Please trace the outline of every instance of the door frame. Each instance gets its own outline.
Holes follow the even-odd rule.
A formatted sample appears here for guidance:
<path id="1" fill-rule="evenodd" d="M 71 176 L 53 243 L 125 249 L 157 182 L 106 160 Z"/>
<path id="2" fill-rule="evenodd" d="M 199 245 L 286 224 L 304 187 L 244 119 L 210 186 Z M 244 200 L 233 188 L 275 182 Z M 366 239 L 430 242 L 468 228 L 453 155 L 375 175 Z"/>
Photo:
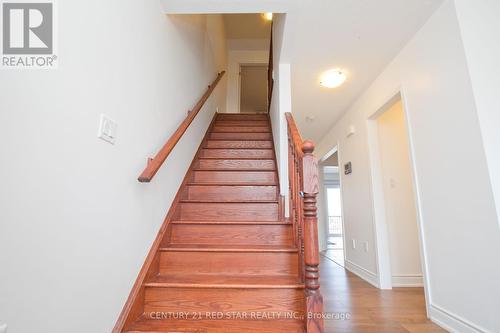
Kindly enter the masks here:
<path id="1" fill-rule="evenodd" d="M 383 177 L 379 143 L 377 118 L 398 100 L 401 100 L 405 122 L 405 126 L 408 139 L 408 150 L 410 161 L 412 183 L 415 203 L 419 243 L 419 247 L 422 267 L 423 283 L 427 313 L 429 313 L 430 295 L 430 289 L 428 277 L 428 258 L 425 245 L 424 227 L 422 221 L 422 212 L 415 158 L 415 152 L 411 127 L 411 121 L 405 94 L 402 86 L 379 107 L 366 119 L 370 169 L 372 197 L 374 216 L 375 243 L 379 283 L 379 289 L 392 289 L 392 278 L 386 217 L 385 201 L 383 187 Z"/>
<path id="2" fill-rule="evenodd" d="M 244 62 L 242 63 L 238 63 L 238 88 L 237 86 L 238 94 L 238 113 L 241 113 L 241 88 L 242 84 L 241 83 L 242 77 L 241 72 L 242 74 L 242 67 L 264 67 L 267 69 L 269 65 L 268 63 L 254 62 L 255 63 L 249 62 Z M 266 98 L 268 99 L 268 90 L 269 89 L 266 89 Z M 266 79 L 266 88 L 267 88 L 267 81 Z"/>
<path id="3" fill-rule="evenodd" d="M 340 191 L 340 203 L 342 211 L 341 219 L 342 223 L 343 252 L 344 260 L 344 267 L 347 260 L 346 257 L 347 252 L 346 241 L 345 215 L 345 209 L 343 197 L 343 175 L 342 158 L 340 148 L 340 143 L 336 142 L 330 150 L 320 158 L 318 160 L 319 166 L 321 164 L 335 153 L 337 153 L 338 162 L 339 182 L 338 187 Z M 327 188 L 332 186 L 331 184 L 327 184 L 323 178 L 323 185 L 322 183 L 324 194 L 324 206 L 323 213 L 326 218 L 326 225 L 327 231 L 329 226 L 328 215 L 328 199 Z M 328 231 L 325 233 L 326 241 L 328 241 Z"/>

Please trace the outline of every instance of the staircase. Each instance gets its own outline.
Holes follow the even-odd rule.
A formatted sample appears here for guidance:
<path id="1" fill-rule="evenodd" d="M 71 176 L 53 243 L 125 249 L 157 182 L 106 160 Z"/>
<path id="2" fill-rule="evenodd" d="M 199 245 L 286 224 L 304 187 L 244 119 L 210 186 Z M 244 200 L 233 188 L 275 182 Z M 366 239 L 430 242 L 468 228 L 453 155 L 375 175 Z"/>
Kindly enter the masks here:
<path id="1" fill-rule="evenodd" d="M 267 114 L 218 114 L 214 119 L 196 155 L 164 224 L 146 261 L 121 317 L 122 327 L 117 324 L 114 332 L 201 332 L 205 333 L 220 332 L 228 333 L 255 332 L 305 332 L 306 322 L 304 316 L 306 305 L 305 287 L 300 253 L 297 248 L 296 232 L 292 223 L 283 218 L 283 205 L 279 195 L 278 178 L 270 124 Z"/>

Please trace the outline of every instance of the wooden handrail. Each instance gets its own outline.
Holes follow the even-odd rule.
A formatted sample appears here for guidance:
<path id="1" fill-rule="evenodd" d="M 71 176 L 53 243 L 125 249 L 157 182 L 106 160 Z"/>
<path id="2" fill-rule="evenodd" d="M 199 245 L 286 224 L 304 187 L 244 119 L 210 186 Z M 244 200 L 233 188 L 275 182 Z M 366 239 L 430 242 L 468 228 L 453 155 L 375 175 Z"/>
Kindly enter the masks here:
<path id="1" fill-rule="evenodd" d="M 207 90 L 191 111 L 189 111 L 187 116 L 157 154 L 154 158 L 149 158 L 146 167 L 137 180 L 140 182 L 150 182 L 181 138 L 194 119 L 210 96 L 213 91 L 225 73 L 225 70 L 217 74 L 217 78 L 209 85 Z"/>
<path id="2" fill-rule="evenodd" d="M 307 318 L 306 327 L 306 333 L 324 333 L 323 312 L 323 299 L 320 291 L 319 274 L 319 256 L 317 210 L 317 203 L 316 198 L 319 191 L 318 163 L 313 153 L 315 147 L 313 142 L 308 140 L 303 141 L 291 113 L 285 113 L 287 123 L 288 141 L 289 145 L 288 166 L 291 215 L 296 245 L 300 249 L 299 264 L 301 271 L 301 276 L 305 284 Z"/>
<path id="3" fill-rule="evenodd" d="M 287 122 L 288 127 L 291 141 L 294 144 L 296 153 L 301 157 L 303 156 L 302 147 L 303 142 L 304 142 L 296 125 L 295 121 L 291 113 L 287 112 L 285 115 Z"/>
<path id="4" fill-rule="evenodd" d="M 268 72 L 268 114 L 270 111 L 274 84 L 273 73 L 273 24 L 271 21 L 271 27 L 270 44 L 269 51 Z"/>

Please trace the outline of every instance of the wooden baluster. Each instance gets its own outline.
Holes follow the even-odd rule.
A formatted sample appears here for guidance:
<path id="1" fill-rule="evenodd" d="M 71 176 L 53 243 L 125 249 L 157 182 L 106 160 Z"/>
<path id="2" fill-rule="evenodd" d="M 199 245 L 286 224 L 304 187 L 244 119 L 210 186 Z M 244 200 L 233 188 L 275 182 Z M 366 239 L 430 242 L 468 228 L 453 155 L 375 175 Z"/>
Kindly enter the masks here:
<path id="1" fill-rule="evenodd" d="M 302 143 L 302 150 L 304 154 L 302 162 L 303 202 L 304 244 L 305 276 L 307 319 L 307 333 L 320 333 L 324 332 L 324 325 L 322 316 L 323 310 L 323 299 L 320 291 L 319 276 L 319 254 L 318 241 L 317 214 L 316 197 L 319 190 L 318 167 L 317 160 L 313 155 L 314 147 L 314 143 L 307 140 Z"/>

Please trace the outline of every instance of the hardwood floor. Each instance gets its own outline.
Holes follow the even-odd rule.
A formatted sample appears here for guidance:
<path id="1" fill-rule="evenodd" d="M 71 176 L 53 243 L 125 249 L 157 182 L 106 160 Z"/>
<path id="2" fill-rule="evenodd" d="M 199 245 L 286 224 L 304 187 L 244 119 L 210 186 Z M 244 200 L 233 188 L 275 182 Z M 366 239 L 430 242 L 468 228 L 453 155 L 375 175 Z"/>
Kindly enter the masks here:
<path id="1" fill-rule="evenodd" d="M 322 255 L 320 268 L 321 276 L 321 287 L 324 300 L 324 309 L 325 313 L 339 314 L 335 319 L 325 319 L 325 333 L 424 333 L 447 332 L 426 318 L 424 293 L 422 288 L 395 288 L 391 290 L 379 290 Z M 347 316 L 342 320 L 337 318 L 342 315 Z"/>

